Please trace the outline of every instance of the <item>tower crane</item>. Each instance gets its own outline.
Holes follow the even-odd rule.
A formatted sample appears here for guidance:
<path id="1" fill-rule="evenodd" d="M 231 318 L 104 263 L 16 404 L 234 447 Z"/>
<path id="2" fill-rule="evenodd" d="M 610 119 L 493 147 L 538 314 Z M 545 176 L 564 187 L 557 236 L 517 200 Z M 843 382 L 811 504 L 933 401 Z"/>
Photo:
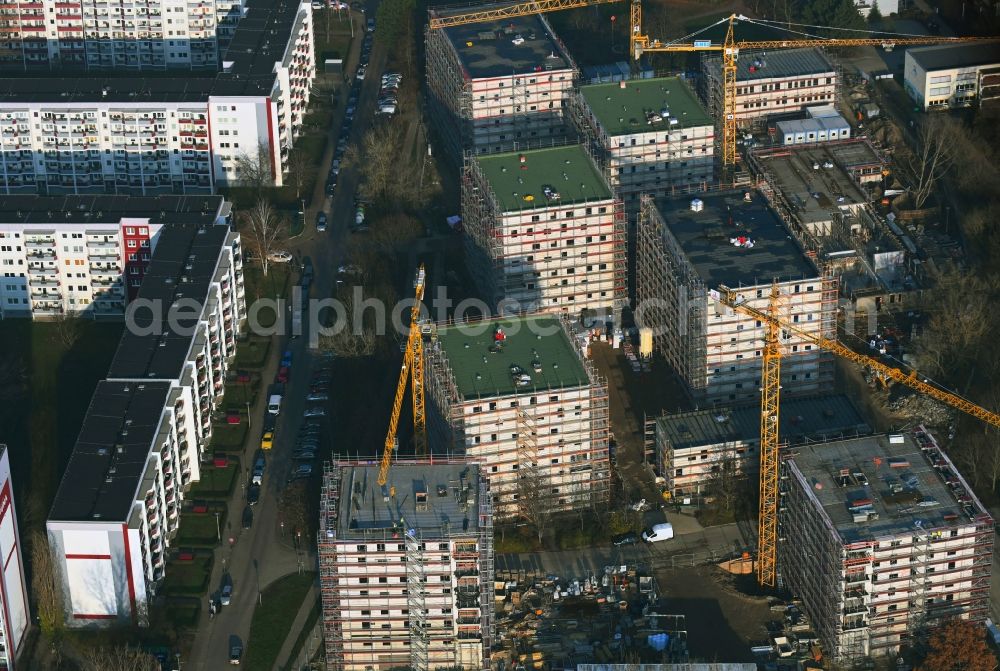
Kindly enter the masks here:
<path id="1" fill-rule="evenodd" d="M 633 60 L 638 61 L 644 53 L 722 52 L 723 93 L 722 130 L 722 164 L 724 169 L 732 168 L 737 162 L 736 76 L 739 53 L 745 49 L 784 49 L 812 47 L 836 48 L 869 46 L 880 47 L 889 50 L 897 46 L 953 44 L 1000 41 L 1000 37 L 951 37 L 900 35 L 881 33 L 867 37 L 824 38 L 812 36 L 805 32 L 795 31 L 796 38 L 767 40 L 736 40 L 733 28 L 738 20 L 772 29 L 786 30 L 785 26 L 777 22 L 750 19 L 743 15 L 733 14 L 678 40 L 664 42 L 646 35 L 642 29 L 642 0 L 630 0 L 630 51 Z M 497 5 L 475 11 L 445 15 L 432 13 L 428 28 L 434 29 L 584 7 L 615 2 L 620 0 L 536 0 L 512 5 Z M 724 41 L 720 44 L 709 40 L 692 38 L 718 25 L 728 25 Z"/>
<path id="2" fill-rule="evenodd" d="M 794 334 L 805 341 L 860 365 L 868 367 L 887 380 L 892 380 L 968 414 L 996 428 L 1000 428 L 1000 415 L 979 406 L 957 395 L 923 380 L 915 370 L 907 372 L 876 359 L 856 352 L 835 339 L 815 335 L 783 320 L 778 316 L 780 292 L 775 282 L 771 289 L 767 310 L 763 310 L 748 305 L 744 296 L 735 290 L 722 285 L 719 290 L 720 302 L 737 312 L 759 321 L 765 327 L 765 346 L 763 351 L 761 385 L 760 490 L 757 578 L 760 585 L 772 587 L 776 584 L 777 568 L 777 548 L 779 449 L 780 372 L 781 348 L 779 338 L 780 331 Z"/>
<path id="3" fill-rule="evenodd" d="M 412 393 L 415 451 L 418 456 L 427 453 L 426 420 L 424 397 L 424 362 L 423 343 L 420 331 L 420 315 L 425 286 L 425 268 L 421 263 L 414 279 L 415 297 L 411 313 L 410 326 L 404 352 L 404 356 L 398 381 L 377 480 L 379 486 L 384 488 L 387 482 L 393 453 L 398 447 L 398 427 L 407 381 L 411 382 Z"/>

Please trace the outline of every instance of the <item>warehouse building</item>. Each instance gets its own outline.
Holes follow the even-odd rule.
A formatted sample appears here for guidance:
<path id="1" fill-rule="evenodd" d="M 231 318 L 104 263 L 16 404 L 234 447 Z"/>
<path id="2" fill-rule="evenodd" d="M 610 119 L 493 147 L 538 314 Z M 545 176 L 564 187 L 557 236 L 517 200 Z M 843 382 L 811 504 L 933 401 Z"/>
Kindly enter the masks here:
<path id="1" fill-rule="evenodd" d="M 502 314 L 543 310 L 579 314 L 584 310 L 617 311 L 624 305 L 626 292 L 625 219 L 621 201 L 617 199 L 587 152 L 579 144 L 559 147 L 470 158 L 464 170 L 462 186 L 462 213 L 469 267 L 481 295 Z"/>
<path id="2" fill-rule="evenodd" d="M 989 614 L 994 521 L 932 435 L 921 427 L 908 434 L 883 435 L 791 448 L 784 463 L 778 549 L 779 569 L 785 584 L 799 597 L 828 658 L 843 666 L 861 662 L 864 658 L 893 655 L 903 646 L 912 646 L 918 633 L 944 620 L 957 617 L 981 623 Z"/>
<path id="3" fill-rule="evenodd" d="M 713 478 L 722 468 L 731 473 L 752 474 L 759 470 L 760 404 L 754 403 L 718 410 L 697 410 L 662 416 L 655 421 L 655 455 L 658 473 L 665 479 L 667 489 L 677 500 L 688 497 L 698 500 L 712 495 Z M 784 399 L 781 405 L 779 435 L 784 445 L 800 445 L 871 434 L 871 430 L 847 396 L 836 394 Z"/>
<path id="4" fill-rule="evenodd" d="M 721 192 L 695 199 L 654 199 L 644 195 L 639 222 L 636 319 L 640 326 L 652 328 L 654 346 L 680 376 L 697 402 L 727 404 L 759 398 L 760 366 L 764 335 L 763 325 L 730 309 L 719 301 L 718 290 L 722 284 L 737 291 L 750 306 L 767 310 L 772 282 L 776 282 L 781 296 L 779 313 L 782 319 L 815 336 L 836 337 L 837 279 L 821 274 L 759 192 Z M 784 395 L 819 393 L 834 381 L 831 357 L 797 336 L 783 338 L 782 386 Z"/>
<path id="5" fill-rule="evenodd" d="M 29 609 L 29 597 L 26 586 L 22 550 L 23 546 L 18 526 L 8 450 L 6 445 L 0 444 L 0 552 L 4 558 L 3 570 L 0 576 L 0 668 L 10 671 L 20 669 L 22 665 L 16 662 L 26 640 L 31 620 Z M 23 668 L 31 668 L 26 664 Z"/>
<path id="6" fill-rule="evenodd" d="M 607 385 L 583 354 L 586 345 L 571 336 L 566 320 L 553 316 L 532 316 L 434 327 L 426 344 L 429 444 L 479 463 L 489 481 L 497 516 L 510 517 L 526 514 L 518 506 L 543 505 L 551 509 L 599 509 L 607 500 L 609 488 L 609 418 Z"/>
<path id="7" fill-rule="evenodd" d="M 582 86 L 574 101 L 574 121 L 581 133 L 595 145 L 595 154 L 608 182 L 633 218 L 638 211 L 640 194 L 668 195 L 677 190 L 703 189 L 713 179 L 714 123 L 683 80 L 677 76 Z"/>
<path id="8" fill-rule="evenodd" d="M 95 392 L 47 521 L 49 541 L 56 558 L 68 626 L 88 627 L 146 623 L 148 604 L 163 580 L 166 552 L 176 529 L 185 490 L 200 478 L 212 432 L 212 413 L 221 399 L 226 375 L 245 313 L 239 236 L 226 225 L 176 225 L 164 227 L 136 301 L 141 305 L 130 313 L 131 324 L 122 337 L 107 376 Z"/>
<path id="9" fill-rule="evenodd" d="M 791 112 L 797 112 L 809 105 L 835 103 L 840 77 L 837 67 L 816 47 L 768 52 L 746 50 L 741 52 L 737 64 L 736 87 L 736 119 L 742 126 L 766 117 Z M 721 56 L 710 56 L 703 60 L 703 87 L 700 94 L 713 118 L 721 118 L 723 107 Z"/>
<path id="10" fill-rule="evenodd" d="M 253 0 L 233 37 L 218 73 L 152 76 L 143 74 L 71 78 L 62 72 L 0 78 L 0 187 L 0 193 L 49 195 L 90 193 L 136 195 L 213 193 L 218 187 L 240 184 L 239 161 L 244 156 L 256 161 L 262 156 L 275 186 L 280 186 L 288 169 L 288 154 L 300 129 L 315 72 L 311 9 L 309 3 L 283 2 L 275 5 Z"/>
<path id="11" fill-rule="evenodd" d="M 453 160 L 460 163 L 465 152 L 477 154 L 496 153 L 548 145 L 566 136 L 564 109 L 579 73 L 569 53 L 542 15 L 507 18 L 503 22 L 471 24 L 427 31 L 426 37 L 426 72 L 432 121 L 439 136 Z M 440 15 L 439 10 L 432 10 L 432 16 Z"/>
<path id="12" fill-rule="evenodd" d="M 493 582 L 492 507 L 486 479 L 477 465 L 436 460 L 432 462 L 396 462 L 392 465 L 385 488 L 378 486 L 378 462 L 335 461 L 325 465 L 320 503 L 319 565 L 326 667 L 329 671 L 368 671 L 374 669 L 456 669 L 474 671 L 488 668 L 493 637 Z"/>
<path id="13" fill-rule="evenodd" d="M 0 263 L 11 270 L 0 285 L 0 318 L 23 317 L 43 319 L 74 313 L 93 317 L 124 316 L 126 304 L 136 296 L 164 227 L 173 225 L 204 226 L 229 224 L 232 206 L 220 196 L 181 197 L 71 196 L 0 196 Z"/>
<path id="14" fill-rule="evenodd" d="M 989 99 L 996 97 L 996 68 L 1000 67 L 1000 46 L 993 44 L 967 44 L 958 46 L 935 46 L 906 49 L 904 64 L 904 88 L 913 100 L 925 110 L 964 107 L 974 104 L 980 91 L 984 91 Z"/>
<path id="15" fill-rule="evenodd" d="M 243 12 L 242 0 L 207 0 L 197 3 L 171 3 L 155 0 L 134 6 L 93 0 L 42 0 L 38 2 L 11 4 L 12 11 L 4 10 L 4 24 L 0 29 L 0 71 L 73 70 L 130 70 L 206 69 L 214 70 Z"/>

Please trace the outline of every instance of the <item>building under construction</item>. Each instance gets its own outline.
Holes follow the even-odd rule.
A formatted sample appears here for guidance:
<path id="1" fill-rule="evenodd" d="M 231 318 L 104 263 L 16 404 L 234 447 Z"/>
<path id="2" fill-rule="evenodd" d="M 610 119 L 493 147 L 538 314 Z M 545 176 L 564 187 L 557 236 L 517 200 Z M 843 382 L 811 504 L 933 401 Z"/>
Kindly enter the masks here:
<path id="1" fill-rule="evenodd" d="M 799 596 L 828 656 L 843 665 L 895 652 L 923 628 L 954 616 L 980 622 L 988 616 L 994 530 L 993 521 L 957 469 L 931 435 L 921 427 L 908 434 L 882 435 L 791 449 L 785 461 L 779 522 L 779 569 L 786 586 Z"/>
<path id="2" fill-rule="evenodd" d="M 402 668 L 423 671 L 443 668 L 476 671 L 487 667 L 493 636 L 493 581 L 492 508 L 486 479 L 475 464 L 434 460 L 430 462 L 394 462 L 385 487 L 378 486 L 379 462 L 335 461 L 324 465 L 318 542 L 320 581 L 327 669 L 334 671 L 385 671 Z"/>
<path id="3" fill-rule="evenodd" d="M 835 338 L 838 297 L 837 278 L 819 271 L 794 236 L 757 191 L 708 193 L 694 199 L 655 199 L 643 195 L 638 231 L 637 252 L 637 320 L 640 326 L 653 327 L 654 345 L 686 384 L 693 398 L 698 402 L 728 404 L 759 400 L 760 367 L 765 325 L 730 309 L 719 300 L 717 290 L 721 284 L 737 290 L 743 302 L 766 311 L 773 281 L 780 291 L 778 317 L 815 336 Z M 832 356 L 786 332 L 781 340 L 784 352 L 781 370 L 783 394 L 814 394 L 825 390 L 834 382 Z"/>
<path id="4" fill-rule="evenodd" d="M 480 23 L 428 30 L 426 36 L 426 72 L 432 121 L 450 156 L 458 163 L 466 150 L 475 153 L 495 153 L 545 145 L 566 136 L 563 109 L 576 81 L 578 70 L 568 51 L 556 36 L 543 15 L 508 18 L 502 22 Z M 434 9 L 436 15 L 447 16 L 447 10 Z"/>
<path id="5" fill-rule="evenodd" d="M 502 314 L 549 311 L 579 314 L 582 310 L 618 311 L 626 301 L 625 219 L 621 204 L 585 149 L 578 144 L 478 157 L 469 156 L 462 177 L 462 216 L 466 234 L 468 267 L 482 296 Z"/>
<path id="6" fill-rule="evenodd" d="M 432 445 L 448 446 L 451 451 L 478 463 L 488 476 L 498 518 L 528 514 L 520 507 L 543 506 L 550 510 L 599 509 L 607 502 L 609 487 L 609 402 L 607 386 L 583 354 L 587 346 L 585 340 L 570 335 L 566 320 L 553 316 L 532 316 L 432 327 L 429 343 L 425 347 L 429 404 L 429 435 Z"/>

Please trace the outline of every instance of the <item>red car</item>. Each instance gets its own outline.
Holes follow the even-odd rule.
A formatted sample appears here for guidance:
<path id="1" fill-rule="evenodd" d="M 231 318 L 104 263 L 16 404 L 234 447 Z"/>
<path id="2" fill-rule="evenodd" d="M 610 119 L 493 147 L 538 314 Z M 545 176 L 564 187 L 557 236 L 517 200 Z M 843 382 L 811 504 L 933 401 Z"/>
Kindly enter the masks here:
<path id="1" fill-rule="evenodd" d="M 282 383 L 287 383 L 289 376 L 289 367 L 285 366 L 280 368 L 277 374 L 276 378 L 277 382 Z"/>
<path id="2" fill-rule="evenodd" d="M 231 425 L 238 425 L 241 421 L 241 415 L 237 412 L 231 412 L 227 414 L 227 423 Z"/>

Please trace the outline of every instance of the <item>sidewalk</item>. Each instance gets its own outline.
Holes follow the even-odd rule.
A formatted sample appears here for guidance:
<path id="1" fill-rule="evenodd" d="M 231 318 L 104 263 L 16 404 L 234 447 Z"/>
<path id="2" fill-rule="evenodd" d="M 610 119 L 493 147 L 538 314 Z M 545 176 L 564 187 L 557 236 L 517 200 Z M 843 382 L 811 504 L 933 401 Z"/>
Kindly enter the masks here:
<path id="1" fill-rule="evenodd" d="M 297 671 L 297 667 L 291 667 L 292 663 L 297 660 L 291 659 L 293 648 L 305 626 L 308 618 L 319 597 L 318 582 L 318 577 L 307 594 L 300 608 L 276 659 L 275 671 L 279 671 L 284 668 L 292 668 Z M 322 619 L 316 621 L 315 629 L 319 629 Z M 304 649 L 308 649 L 309 643 L 308 638 L 304 645 Z M 322 639 L 317 636 L 317 641 Z"/>

